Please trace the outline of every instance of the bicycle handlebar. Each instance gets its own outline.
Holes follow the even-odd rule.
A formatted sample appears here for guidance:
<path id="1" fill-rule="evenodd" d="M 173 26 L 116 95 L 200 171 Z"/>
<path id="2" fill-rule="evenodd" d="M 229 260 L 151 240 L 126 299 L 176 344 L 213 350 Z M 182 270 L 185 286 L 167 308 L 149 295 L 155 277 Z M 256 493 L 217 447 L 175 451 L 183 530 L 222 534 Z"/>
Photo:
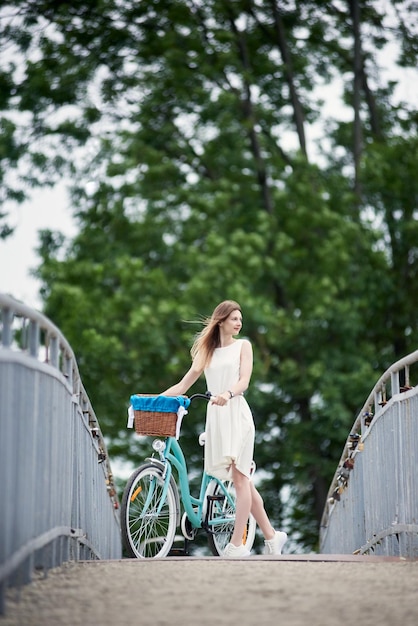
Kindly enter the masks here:
<path id="1" fill-rule="evenodd" d="M 212 393 L 210 391 L 206 391 L 205 394 L 198 393 L 194 394 L 189 398 L 189 399 L 191 403 L 194 399 L 199 398 L 208 400 L 212 397 Z"/>

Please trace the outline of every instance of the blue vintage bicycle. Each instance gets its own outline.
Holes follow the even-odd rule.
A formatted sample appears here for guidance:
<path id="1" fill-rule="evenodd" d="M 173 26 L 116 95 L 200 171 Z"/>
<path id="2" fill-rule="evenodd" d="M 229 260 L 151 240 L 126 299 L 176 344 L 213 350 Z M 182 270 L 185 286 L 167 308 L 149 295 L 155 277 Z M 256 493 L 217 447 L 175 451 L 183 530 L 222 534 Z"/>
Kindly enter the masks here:
<path id="1" fill-rule="evenodd" d="M 148 427 L 143 424 L 157 413 L 160 418 L 166 416 L 161 411 L 135 410 L 135 429 L 138 434 L 156 434 L 163 438 L 154 439 L 152 446 L 154 453 L 132 473 L 126 485 L 122 499 L 121 516 L 122 539 L 127 555 L 136 558 L 153 558 L 164 557 L 170 554 L 179 525 L 186 541 L 193 541 L 200 528 L 207 533 L 208 543 L 213 555 L 220 556 L 229 542 L 233 532 L 235 517 L 235 493 L 232 481 L 222 481 L 203 472 L 200 485 L 199 495 L 195 498 L 190 491 L 187 464 L 178 439 L 179 434 L 178 413 L 170 407 L 171 416 L 176 418 L 176 424 L 170 426 L 168 430 L 162 427 L 164 434 L 158 432 L 155 426 Z M 243 542 L 250 551 L 254 542 L 256 525 L 254 519 L 250 514 L 243 537 Z M 210 392 L 206 394 L 197 394 L 183 400 L 183 412 L 197 398 L 209 400 Z M 179 399 L 160 396 L 155 399 L 161 410 L 161 403 L 174 401 Z M 200 444 L 204 446 L 204 434 L 199 437 Z M 143 418 L 142 425 L 137 426 L 137 418 Z M 138 399 L 141 403 L 141 396 L 132 396 L 131 401 Z"/>

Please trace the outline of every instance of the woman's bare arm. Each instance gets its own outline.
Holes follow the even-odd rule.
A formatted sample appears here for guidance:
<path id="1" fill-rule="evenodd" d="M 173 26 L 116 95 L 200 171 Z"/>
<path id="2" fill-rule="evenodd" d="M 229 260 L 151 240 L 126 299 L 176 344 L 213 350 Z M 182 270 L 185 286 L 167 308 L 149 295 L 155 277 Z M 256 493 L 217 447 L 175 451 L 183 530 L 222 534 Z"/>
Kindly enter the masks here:
<path id="1" fill-rule="evenodd" d="M 176 384 L 170 387 L 162 393 L 162 395 L 173 396 L 184 395 L 193 384 L 197 381 L 204 370 L 196 368 L 193 364 L 181 380 Z"/>

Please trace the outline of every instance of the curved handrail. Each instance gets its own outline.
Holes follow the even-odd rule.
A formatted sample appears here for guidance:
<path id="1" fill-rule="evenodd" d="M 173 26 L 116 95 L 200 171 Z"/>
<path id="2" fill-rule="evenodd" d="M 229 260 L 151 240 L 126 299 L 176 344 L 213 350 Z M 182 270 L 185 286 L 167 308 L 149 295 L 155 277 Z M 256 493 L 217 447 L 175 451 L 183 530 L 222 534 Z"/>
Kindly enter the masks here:
<path id="1" fill-rule="evenodd" d="M 8 585 L 14 586 L 30 582 L 34 569 L 56 567 L 66 560 L 84 558 L 121 558 L 119 503 L 104 439 L 97 419 L 81 380 L 75 356 L 71 347 L 59 329 L 44 315 L 9 295 L 0 294 L 0 329 L 1 407 L 5 411 L 0 425 L 2 432 L 0 441 L 2 470 L 5 474 L 4 488 L 6 501 L 0 520 L 2 527 L 0 539 L 0 617 L 5 611 L 5 592 Z M 15 495 L 28 472 L 25 500 Z M 21 521 L 15 525 L 15 518 Z"/>
<path id="2" fill-rule="evenodd" d="M 107 448 L 98 422 L 87 394 L 82 383 L 74 353 L 70 345 L 62 333 L 46 316 L 9 295 L 0 293 L 0 307 L 2 311 L 2 317 L 0 349 L 5 348 L 25 353 L 41 362 L 53 367 L 62 374 L 66 383 L 82 408 L 83 413 L 88 417 L 88 422 L 92 436 L 97 441 L 97 450 L 99 461 L 104 464 L 109 495 L 115 509 L 119 509 L 119 502 L 108 457 Z M 13 328 L 17 318 L 21 320 L 20 328 Z"/>
<path id="3" fill-rule="evenodd" d="M 76 380 L 80 379 L 74 353 L 70 345 L 61 332 L 45 315 L 19 301 L 11 296 L 4 294 L 0 294 L 0 307 L 2 311 L 2 322 L 1 347 L 16 349 L 53 366 L 58 369 L 70 380 L 74 378 L 65 366 L 71 361 L 76 374 Z M 20 345 L 16 342 L 16 332 L 13 328 L 14 318 L 21 318 L 22 322 L 20 330 L 21 335 L 19 339 Z M 41 332 L 43 335 L 44 359 L 40 358 Z M 60 360 L 56 357 L 60 354 L 66 358 Z"/>
<path id="4" fill-rule="evenodd" d="M 393 401 L 394 397 L 411 389 L 409 367 L 418 362 L 418 349 L 391 365 L 377 381 L 355 420 L 345 443 L 341 457 L 329 488 L 324 510 L 321 521 L 321 529 L 326 528 L 332 506 L 339 497 L 335 497 L 338 492 L 339 485 L 343 476 L 343 481 L 347 481 L 353 465 L 346 462 L 349 458 L 355 455 L 360 448 L 361 442 L 365 440 L 371 426 L 383 411 L 385 406 Z M 404 374 L 404 384 L 400 385 L 400 374 L 403 370 Z M 387 382 L 390 381 L 390 390 L 388 394 Z"/>

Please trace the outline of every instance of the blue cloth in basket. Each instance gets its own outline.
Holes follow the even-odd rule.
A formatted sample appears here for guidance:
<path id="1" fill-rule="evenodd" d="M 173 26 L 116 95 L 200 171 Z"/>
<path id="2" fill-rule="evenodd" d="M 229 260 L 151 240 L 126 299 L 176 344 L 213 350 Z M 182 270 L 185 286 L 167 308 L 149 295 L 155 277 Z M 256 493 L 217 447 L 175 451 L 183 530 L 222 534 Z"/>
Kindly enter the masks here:
<path id="1" fill-rule="evenodd" d="M 160 412 L 172 412 L 177 413 L 180 407 L 187 409 L 190 404 L 190 399 L 182 396 L 173 397 L 161 395 L 157 396 L 147 397 L 135 395 L 132 395 L 130 399 L 133 409 L 136 410 Z"/>

